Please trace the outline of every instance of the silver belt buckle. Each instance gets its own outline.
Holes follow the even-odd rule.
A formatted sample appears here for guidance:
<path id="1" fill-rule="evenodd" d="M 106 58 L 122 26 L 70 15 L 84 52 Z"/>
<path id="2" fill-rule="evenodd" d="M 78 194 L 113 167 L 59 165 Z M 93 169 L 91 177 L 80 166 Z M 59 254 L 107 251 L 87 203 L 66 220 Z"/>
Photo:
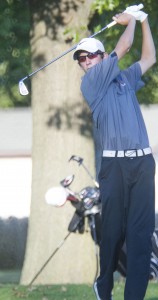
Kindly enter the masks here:
<path id="1" fill-rule="evenodd" d="M 137 152 L 136 151 L 138 150 L 126 150 L 125 152 L 125 156 L 128 157 L 136 157 L 137 156 Z"/>

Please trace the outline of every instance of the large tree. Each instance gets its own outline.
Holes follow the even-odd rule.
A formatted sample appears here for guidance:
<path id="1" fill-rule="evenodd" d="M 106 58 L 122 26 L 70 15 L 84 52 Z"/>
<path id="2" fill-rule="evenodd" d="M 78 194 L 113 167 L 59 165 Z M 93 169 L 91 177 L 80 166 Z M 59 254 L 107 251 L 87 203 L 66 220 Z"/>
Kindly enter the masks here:
<path id="1" fill-rule="evenodd" d="M 33 77 L 32 84 L 33 131 L 33 146 L 32 159 L 33 163 L 32 184 L 32 196 L 26 254 L 21 280 L 21 284 L 29 284 L 32 279 L 66 234 L 68 225 L 74 210 L 69 204 L 60 209 L 48 206 L 45 201 L 45 193 L 48 188 L 52 186 L 59 185 L 59 181 L 68 175 L 75 172 L 76 178 L 73 188 L 78 190 L 90 182 L 86 173 L 73 164 L 68 164 L 68 160 L 73 153 L 82 156 L 91 172 L 94 173 L 94 151 L 91 124 L 91 119 L 89 111 L 84 103 L 80 93 L 80 78 L 82 74 L 77 64 L 72 58 L 72 53 L 70 53 Z M 69 29 L 67 35 L 63 33 L 69 28 L 76 28 L 75 32 L 83 31 L 82 24 L 87 24 L 90 16 L 91 0 L 87 1 L 61 0 L 54 1 L 30 0 L 30 7 L 32 19 L 31 40 L 32 62 L 32 68 L 34 69 L 47 62 L 72 46 L 69 34 Z M 50 262 L 36 280 L 34 284 L 40 284 L 64 282 L 88 282 L 92 281 L 95 271 L 95 255 L 93 243 L 89 233 L 83 235 L 75 234 L 70 235 L 69 239 L 54 258 Z M 89 34 L 85 30 L 83 34 Z"/>

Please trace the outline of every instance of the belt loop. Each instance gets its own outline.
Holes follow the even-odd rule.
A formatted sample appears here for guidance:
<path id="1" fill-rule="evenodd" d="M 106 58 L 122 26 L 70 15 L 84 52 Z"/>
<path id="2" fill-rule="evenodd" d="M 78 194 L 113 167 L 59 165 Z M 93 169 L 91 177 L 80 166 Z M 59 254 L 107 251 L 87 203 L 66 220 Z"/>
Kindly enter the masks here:
<path id="1" fill-rule="evenodd" d="M 118 151 L 116 149 L 115 156 L 116 157 L 117 157 Z"/>

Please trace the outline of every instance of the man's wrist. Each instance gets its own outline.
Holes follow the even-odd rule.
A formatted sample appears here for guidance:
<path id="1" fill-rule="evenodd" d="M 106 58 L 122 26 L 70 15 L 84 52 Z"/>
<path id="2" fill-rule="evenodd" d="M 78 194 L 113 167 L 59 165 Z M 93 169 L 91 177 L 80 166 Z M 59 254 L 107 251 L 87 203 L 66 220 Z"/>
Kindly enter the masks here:
<path id="1" fill-rule="evenodd" d="M 142 11 L 140 17 L 140 21 L 141 23 L 145 21 L 143 20 L 146 20 L 148 16 L 148 14 L 146 14 L 146 13 Z"/>

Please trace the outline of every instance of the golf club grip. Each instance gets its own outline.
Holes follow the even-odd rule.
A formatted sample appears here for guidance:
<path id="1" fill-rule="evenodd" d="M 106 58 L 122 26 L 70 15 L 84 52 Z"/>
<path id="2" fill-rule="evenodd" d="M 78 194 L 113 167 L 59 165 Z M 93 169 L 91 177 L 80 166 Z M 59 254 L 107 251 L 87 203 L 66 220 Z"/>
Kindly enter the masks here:
<path id="1" fill-rule="evenodd" d="M 117 24 L 117 22 L 115 21 L 113 21 L 107 25 L 107 28 L 109 28 Z"/>

